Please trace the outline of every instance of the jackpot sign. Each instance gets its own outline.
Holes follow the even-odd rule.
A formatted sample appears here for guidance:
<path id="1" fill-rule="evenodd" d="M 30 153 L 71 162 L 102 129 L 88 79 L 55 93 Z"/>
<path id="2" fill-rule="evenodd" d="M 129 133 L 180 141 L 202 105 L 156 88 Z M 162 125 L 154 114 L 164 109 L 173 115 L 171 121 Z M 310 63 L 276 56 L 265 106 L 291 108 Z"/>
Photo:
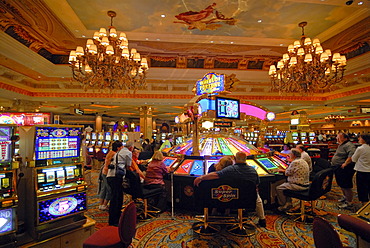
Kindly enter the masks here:
<path id="1" fill-rule="evenodd" d="M 225 75 L 223 74 L 212 73 L 208 73 L 201 79 L 197 81 L 196 86 L 196 91 L 197 95 L 210 94 L 224 91 L 225 87 Z"/>

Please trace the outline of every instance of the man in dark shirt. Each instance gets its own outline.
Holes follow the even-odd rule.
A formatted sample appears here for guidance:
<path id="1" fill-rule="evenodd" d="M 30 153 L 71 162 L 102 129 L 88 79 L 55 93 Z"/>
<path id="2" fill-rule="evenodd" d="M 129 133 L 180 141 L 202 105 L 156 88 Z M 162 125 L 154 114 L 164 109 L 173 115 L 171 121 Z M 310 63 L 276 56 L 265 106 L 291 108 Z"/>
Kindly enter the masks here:
<path id="1" fill-rule="evenodd" d="M 194 185 L 199 187 L 200 182 L 204 180 L 211 180 L 223 178 L 231 178 L 237 180 L 250 180 L 258 185 L 260 181 L 259 182 L 259 177 L 255 169 L 250 166 L 246 165 L 246 159 L 247 155 L 243 152 L 237 152 L 235 156 L 235 164 L 227 167 L 219 171 L 209 173 L 209 174 L 198 177 L 194 180 Z M 259 225 L 262 227 L 266 227 L 266 222 L 264 212 L 263 203 L 257 191 L 256 210 L 257 214 L 259 218 Z"/>

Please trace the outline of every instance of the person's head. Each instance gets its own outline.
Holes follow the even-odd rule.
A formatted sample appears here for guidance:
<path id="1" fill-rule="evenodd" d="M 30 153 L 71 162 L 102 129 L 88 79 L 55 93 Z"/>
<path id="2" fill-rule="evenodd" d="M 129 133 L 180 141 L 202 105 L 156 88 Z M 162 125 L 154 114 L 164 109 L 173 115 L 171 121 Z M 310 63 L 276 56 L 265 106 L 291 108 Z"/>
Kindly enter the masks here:
<path id="1" fill-rule="evenodd" d="M 216 171 L 222 170 L 223 169 L 228 166 L 233 164 L 233 159 L 229 156 L 224 156 L 226 157 L 222 157 L 215 166 Z"/>
<path id="2" fill-rule="evenodd" d="M 298 149 L 301 153 L 305 151 L 305 149 L 304 145 L 300 144 L 298 144 L 296 145 L 296 149 Z"/>
<path id="3" fill-rule="evenodd" d="M 148 138 L 145 139 L 145 140 L 148 144 L 150 142 Z"/>
<path id="4" fill-rule="evenodd" d="M 132 141 L 127 141 L 125 145 L 124 146 L 131 151 L 134 149 L 134 142 Z"/>
<path id="5" fill-rule="evenodd" d="M 349 139 L 348 135 L 342 132 L 338 133 L 338 134 L 336 138 L 338 143 L 341 144 L 348 140 Z"/>
<path id="6" fill-rule="evenodd" d="M 140 153 L 140 150 L 136 148 L 135 147 L 132 151 L 133 156 L 134 156 L 138 157 Z"/>
<path id="7" fill-rule="evenodd" d="M 161 151 L 157 150 L 158 151 L 155 151 L 152 157 L 152 160 L 156 160 L 161 161 L 165 158 L 164 157 Z"/>
<path id="8" fill-rule="evenodd" d="M 370 134 L 364 134 L 360 135 L 359 139 L 359 143 L 363 144 L 367 144 L 370 145 Z"/>
<path id="9" fill-rule="evenodd" d="M 123 145 L 121 141 L 114 141 L 112 144 L 112 151 L 116 152 L 121 149 Z"/>
<path id="10" fill-rule="evenodd" d="M 289 155 L 288 156 L 288 161 L 290 161 L 290 162 L 298 158 L 301 158 L 301 152 L 296 148 L 292 148 L 290 151 Z"/>
<path id="11" fill-rule="evenodd" d="M 290 149 L 290 146 L 288 144 L 284 144 L 283 149 L 284 150 L 286 151 Z"/>
<path id="12" fill-rule="evenodd" d="M 239 151 L 239 152 L 236 153 L 235 158 L 235 162 L 238 163 L 245 163 L 246 161 L 247 154 L 244 152 Z"/>

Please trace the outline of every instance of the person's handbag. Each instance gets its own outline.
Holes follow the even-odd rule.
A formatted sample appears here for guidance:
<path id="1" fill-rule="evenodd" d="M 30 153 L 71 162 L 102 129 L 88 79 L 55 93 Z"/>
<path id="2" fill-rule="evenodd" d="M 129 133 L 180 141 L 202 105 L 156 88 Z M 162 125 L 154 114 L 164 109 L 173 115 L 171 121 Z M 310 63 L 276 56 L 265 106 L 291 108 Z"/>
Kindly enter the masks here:
<path id="1" fill-rule="evenodd" d="M 122 178 L 124 177 L 126 173 L 125 174 L 125 170 L 118 166 L 118 153 L 116 153 L 115 156 L 115 162 L 113 157 L 111 164 L 110 162 L 109 166 L 108 164 L 108 169 L 114 169 L 115 171 L 115 177 Z"/>

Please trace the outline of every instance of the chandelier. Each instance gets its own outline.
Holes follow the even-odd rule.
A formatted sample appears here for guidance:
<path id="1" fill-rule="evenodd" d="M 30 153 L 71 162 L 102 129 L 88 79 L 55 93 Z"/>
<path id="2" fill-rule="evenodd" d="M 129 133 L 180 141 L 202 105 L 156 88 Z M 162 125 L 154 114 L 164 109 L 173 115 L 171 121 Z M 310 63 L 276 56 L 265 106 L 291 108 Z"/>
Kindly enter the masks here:
<path id="1" fill-rule="evenodd" d="M 345 117 L 341 115 L 329 115 L 325 117 L 325 121 L 330 123 L 331 122 L 335 123 L 338 122 L 343 122 Z"/>
<path id="2" fill-rule="evenodd" d="M 298 26 L 302 28 L 302 33 L 301 40 L 297 40 L 288 46 L 288 52 L 284 54 L 281 60 L 275 65 L 270 66 L 269 74 L 271 78 L 272 87 L 272 91 L 278 91 L 279 94 L 286 93 L 294 93 L 309 94 L 321 92 L 327 92 L 334 89 L 334 86 L 342 81 L 346 64 L 346 57 L 337 53 L 332 54 L 330 48 L 324 51 L 318 39 L 316 38 L 312 40 L 304 35 L 304 28 L 307 24 L 307 22 L 301 22 Z"/>
<path id="3" fill-rule="evenodd" d="M 87 39 L 86 47 L 77 46 L 76 50 L 70 52 L 69 60 L 73 75 L 73 79 L 81 83 L 84 90 L 92 89 L 102 91 L 109 91 L 111 94 L 114 90 L 131 91 L 135 92 L 137 90 L 146 88 L 146 73 L 148 66 L 146 58 L 141 58 L 140 54 L 133 48 L 129 53 L 127 35 L 122 32 L 118 35 L 113 23 L 113 19 L 117 14 L 113 11 L 106 12 L 111 19 L 111 24 L 107 32 L 105 28 L 100 28 L 100 31 L 94 33 L 93 39 Z"/>

